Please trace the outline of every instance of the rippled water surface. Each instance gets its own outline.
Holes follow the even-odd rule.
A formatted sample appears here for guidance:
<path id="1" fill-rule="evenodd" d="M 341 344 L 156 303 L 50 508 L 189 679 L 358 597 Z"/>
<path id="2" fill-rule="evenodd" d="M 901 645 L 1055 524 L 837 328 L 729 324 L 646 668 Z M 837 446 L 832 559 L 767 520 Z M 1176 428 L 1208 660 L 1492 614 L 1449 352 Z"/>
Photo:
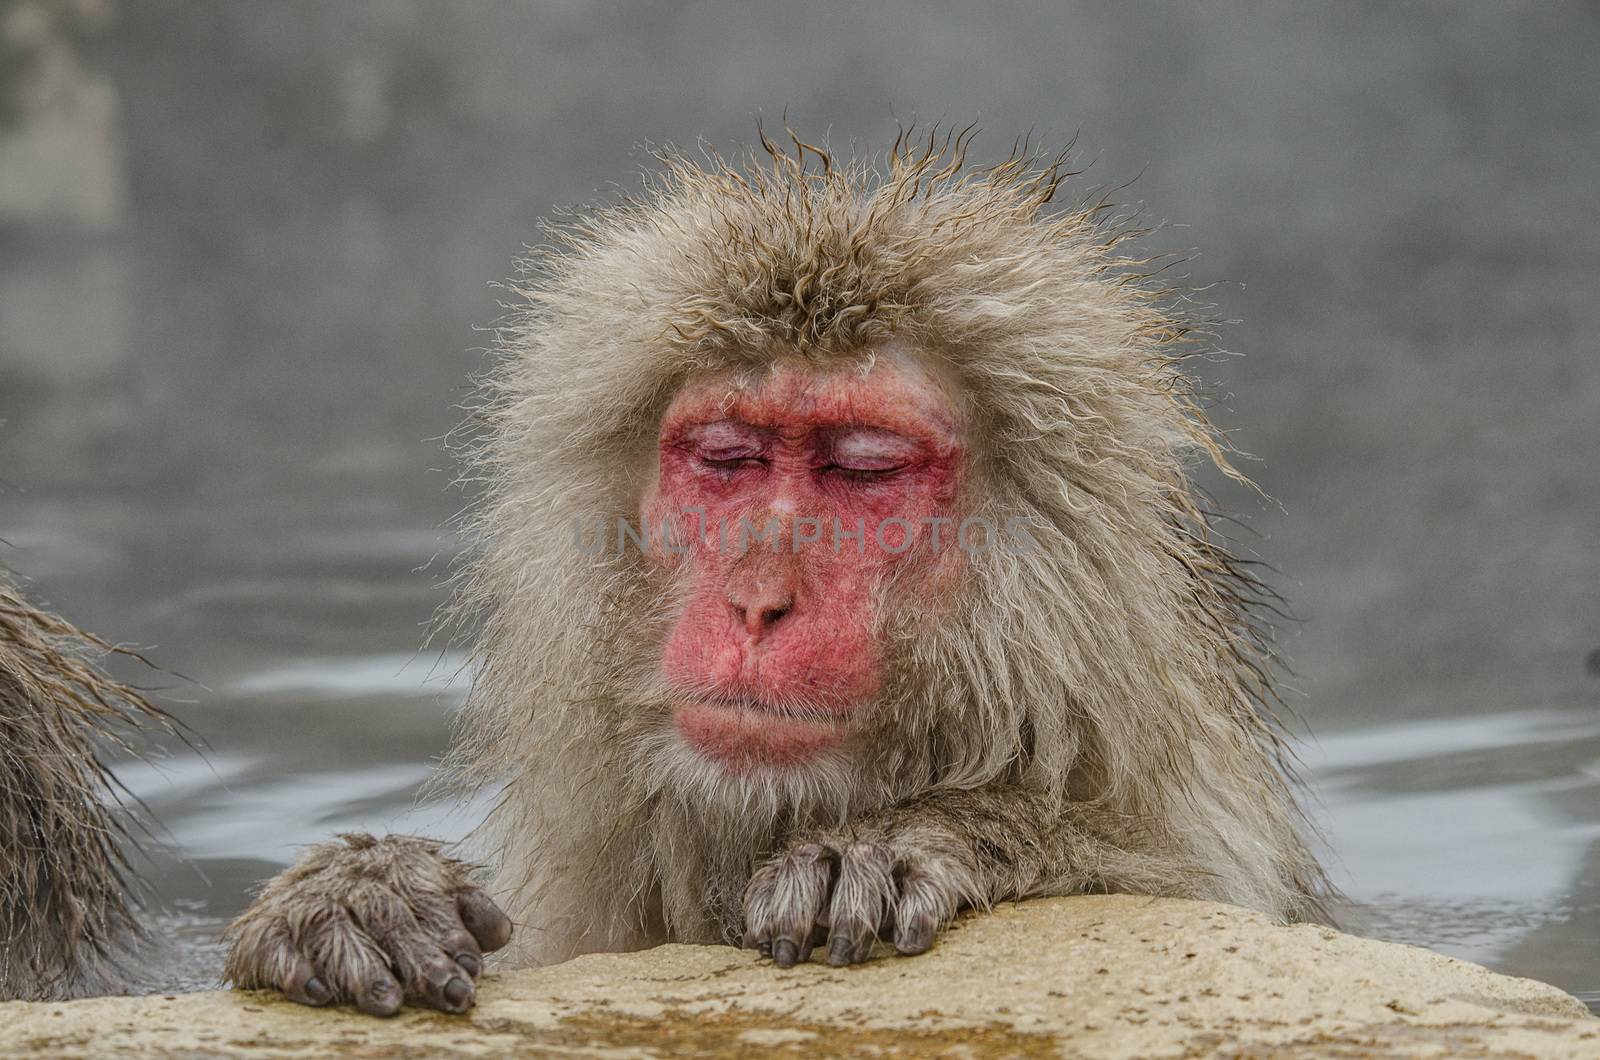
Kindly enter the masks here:
<path id="1" fill-rule="evenodd" d="M 1240 548 L 1272 563 L 1302 622 L 1284 627 L 1304 762 L 1351 928 L 1456 954 L 1600 999 L 1600 685 L 1583 660 L 1600 645 L 1600 326 L 1594 294 L 1600 281 L 1600 103 L 1590 74 L 1600 38 L 1595 5 L 1311 7 L 1114 5 L 774 4 L 116 4 L 111 22 L 71 36 L 50 107 L 0 109 L 0 538 L 33 594 L 109 638 L 140 644 L 174 676 L 144 674 L 207 748 L 203 758 L 170 743 L 118 772 L 165 832 L 150 865 L 166 983 L 214 980 L 217 926 L 303 844 L 352 827 L 464 835 L 483 810 L 416 798 L 447 738 L 461 658 L 425 633 L 459 542 L 441 526 L 464 503 L 439 440 L 454 423 L 504 276 L 541 215 L 630 172 L 640 139 L 749 138 L 757 108 L 871 144 L 892 136 L 892 114 L 983 118 L 990 158 L 1024 128 L 1079 142 L 1084 191 L 1138 180 L 1118 197 L 1185 225 L 1151 235 L 1154 250 L 1204 249 L 1174 272 L 1218 304 L 1227 347 L 1249 355 L 1199 363 L 1213 410 L 1274 502 L 1217 484 L 1220 505 L 1243 513 Z M 16 65 L 0 68 L 0 97 L 20 91 Z"/>

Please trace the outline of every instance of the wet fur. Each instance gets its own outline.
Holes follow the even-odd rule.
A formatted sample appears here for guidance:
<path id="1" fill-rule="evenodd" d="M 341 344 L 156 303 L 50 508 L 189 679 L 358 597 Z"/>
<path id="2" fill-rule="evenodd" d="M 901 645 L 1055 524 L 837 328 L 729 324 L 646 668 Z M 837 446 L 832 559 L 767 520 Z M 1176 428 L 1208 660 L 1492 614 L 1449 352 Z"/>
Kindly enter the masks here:
<path id="1" fill-rule="evenodd" d="M 139 725 L 171 728 L 168 718 L 136 690 L 110 679 L 95 666 L 92 657 L 119 650 L 30 605 L 14 588 L 0 579 L 0 999 L 51 999 L 103 992 L 125 984 L 130 973 L 126 956 L 142 937 L 137 917 L 138 903 L 129 863 L 128 816 L 115 797 L 114 783 L 99 752 L 108 744 L 125 748 L 124 736 Z"/>
<path id="2" fill-rule="evenodd" d="M 308 848 L 292 867 L 266 883 L 248 910 L 230 925 L 224 937 L 230 946 L 223 977 L 239 989 L 279 988 L 295 1000 L 315 1006 L 334 1002 L 354 1004 L 373 1014 L 390 1015 L 405 1001 L 460 1012 L 472 1004 L 471 982 L 481 969 L 482 947 L 493 949 L 504 942 L 498 927 L 486 931 L 481 913 L 488 903 L 470 879 L 473 867 L 442 854 L 440 841 L 394 834 L 380 839 L 354 832 Z M 444 994 L 454 980 L 462 996 L 452 1002 Z"/>
<path id="3" fill-rule="evenodd" d="M 519 925 L 513 959 L 545 963 L 581 952 L 741 937 L 748 882 L 808 843 L 841 857 L 858 841 L 897 849 L 898 871 L 936 862 L 939 887 L 915 912 L 947 918 L 953 907 L 1028 895 L 1112 891 L 1222 899 L 1290 920 L 1317 917 L 1326 882 L 1307 846 L 1272 708 L 1271 655 L 1255 616 L 1266 591 L 1228 554 L 1195 501 L 1188 468 L 1207 459 L 1233 474 L 1179 363 L 1201 348 L 1169 299 L 1119 248 L 1128 235 L 1097 202 L 1052 208 L 1065 173 L 1023 149 L 992 169 L 967 167 L 963 137 L 902 138 L 877 161 L 838 160 L 807 144 L 731 158 L 665 152 L 642 194 L 556 224 L 520 275 L 470 459 L 486 495 L 469 524 L 482 548 L 461 579 L 456 615 L 479 628 L 476 678 L 448 765 L 462 785 L 497 785 L 500 798 L 476 840 L 497 869 L 495 894 Z M 893 645 L 891 676 L 861 750 L 801 773 L 728 778 L 670 741 L 655 666 L 677 592 L 629 550 L 585 555 L 572 545 L 572 525 L 634 517 L 660 413 L 691 373 L 732 367 L 756 374 L 780 356 L 864 364 L 890 341 L 924 353 L 967 402 L 975 440 L 964 514 L 1027 518 L 1041 547 L 1025 554 L 994 549 L 973 560 L 961 599 L 912 607 L 886 585 L 881 635 Z"/>

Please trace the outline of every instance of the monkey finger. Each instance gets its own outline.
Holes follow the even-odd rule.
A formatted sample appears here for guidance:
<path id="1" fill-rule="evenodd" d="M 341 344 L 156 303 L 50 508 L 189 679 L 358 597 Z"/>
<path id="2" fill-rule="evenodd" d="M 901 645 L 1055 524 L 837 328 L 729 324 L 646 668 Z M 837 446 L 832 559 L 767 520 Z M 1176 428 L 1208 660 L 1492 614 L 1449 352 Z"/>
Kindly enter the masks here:
<path id="1" fill-rule="evenodd" d="M 828 939 L 828 927 L 826 921 L 826 901 L 820 906 L 810 928 L 809 933 L 804 935 L 802 943 L 797 947 L 795 963 L 803 963 L 810 960 L 812 954 L 816 947 L 823 944 Z"/>
<path id="2" fill-rule="evenodd" d="M 897 925 L 893 939 L 897 953 L 908 956 L 924 953 L 931 947 L 938 930 L 938 924 L 932 916 L 925 913 L 917 913 L 908 917 Z"/>
<path id="3" fill-rule="evenodd" d="M 322 978 L 340 1000 L 353 1003 L 362 1011 L 373 1016 L 391 1016 L 399 1010 L 403 1001 L 403 994 L 384 954 L 370 937 L 356 925 L 344 909 L 336 909 L 309 925 L 305 940 L 308 959 L 323 971 Z"/>
<path id="4" fill-rule="evenodd" d="M 422 926 L 409 908 L 397 896 L 383 888 L 372 887 L 365 890 L 355 907 L 359 910 L 364 929 L 387 955 L 392 968 L 397 974 L 406 1000 L 423 1003 L 446 1013 L 460 1013 L 471 1007 L 475 993 L 470 976 Z"/>
<path id="5" fill-rule="evenodd" d="M 842 927 L 830 935 L 826 958 L 828 964 L 836 967 L 848 965 L 864 958 L 855 956 L 862 947 L 863 937 L 848 927 Z M 867 942 L 866 948 L 870 953 L 870 941 Z M 873 936 L 866 936 L 870 940 Z"/>
<path id="6" fill-rule="evenodd" d="M 830 965 L 841 966 L 866 961 L 878 937 L 877 924 L 852 912 L 844 914 L 835 919 L 829 934 L 827 960 Z"/>
<path id="7" fill-rule="evenodd" d="M 456 1014 L 464 1012 L 475 1004 L 475 988 L 471 977 L 460 963 L 434 945 L 431 954 L 427 952 L 429 944 L 425 936 L 420 935 L 406 943 L 401 965 L 410 997 L 423 1001 L 439 1011 Z"/>
<path id="8" fill-rule="evenodd" d="M 386 933 L 381 941 L 399 977 L 406 1000 L 424 1004 L 443 1012 L 457 1014 L 464 1012 L 474 1004 L 475 991 L 471 978 L 465 969 L 420 929 L 398 928 Z"/>
<path id="9" fill-rule="evenodd" d="M 747 937 L 757 944 L 769 942 L 774 962 L 780 967 L 788 967 L 809 959 L 812 950 L 815 924 L 826 906 L 837 871 L 838 859 L 833 850 L 812 842 L 801 846 L 780 858 L 769 862 L 756 873 L 746 891 L 746 914 L 749 930 Z"/>
<path id="10" fill-rule="evenodd" d="M 412 911 L 421 930 L 429 937 L 474 980 L 482 973 L 482 951 L 475 936 L 467 930 L 460 914 L 458 904 L 452 896 L 425 893 L 412 895 L 410 899 Z"/>
<path id="11" fill-rule="evenodd" d="M 900 884 L 900 893 L 894 913 L 895 926 L 893 939 L 896 950 L 903 955 L 921 954 L 930 948 L 940 928 L 954 912 L 954 904 L 928 876 L 916 871 L 905 875 Z"/>
<path id="12" fill-rule="evenodd" d="M 398 1012 L 403 1003 L 403 994 L 396 980 L 386 972 L 374 972 L 370 979 L 354 983 L 351 987 L 357 1008 L 366 1014 L 381 1017 L 389 1017 Z"/>
<path id="13" fill-rule="evenodd" d="M 333 993 L 310 960 L 295 950 L 287 922 L 280 917 L 258 918 L 241 920 L 227 960 L 226 977 L 241 987 L 265 986 L 278 988 L 290 1000 L 313 1007 L 326 1006 L 333 998 Z"/>
<path id="14" fill-rule="evenodd" d="M 780 871 L 780 862 L 773 860 L 758 867 L 747 885 L 744 900 L 746 928 L 742 941 L 743 948 L 755 948 L 764 956 L 772 956 L 772 927 L 770 916 L 772 897 Z"/>
<path id="15" fill-rule="evenodd" d="M 440 941 L 441 948 L 475 981 L 481 973 L 483 966 L 482 953 L 475 938 L 466 929 L 462 928 L 444 934 Z"/>
<path id="16" fill-rule="evenodd" d="M 308 959 L 296 954 L 288 972 L 280 982 L 280 989 L 290 1000 L 312 1007 L 321 1007 L 333 1000 L 333 992 Z"/>
<path id="17" fill-rule="evenodd" d="M 482 889 L 470 888 L 458 893 L 455 898 L 458 914 L 463 925 L 472 935 L 481 949 L 480 953 L 494 952 L 505 946 L 511 938 L 513 926 L 510 919 Z"/>
<path id="18" fill-rule="evenodd" d="M 831 903 L 828 959 L 830 964 L 840 965 L 865 961 L 878 937 L 879 929 L 889 917 L 895 892 L 894 859 L 887 849 L 874 843 L 856 843 L 845 851 Z"/>

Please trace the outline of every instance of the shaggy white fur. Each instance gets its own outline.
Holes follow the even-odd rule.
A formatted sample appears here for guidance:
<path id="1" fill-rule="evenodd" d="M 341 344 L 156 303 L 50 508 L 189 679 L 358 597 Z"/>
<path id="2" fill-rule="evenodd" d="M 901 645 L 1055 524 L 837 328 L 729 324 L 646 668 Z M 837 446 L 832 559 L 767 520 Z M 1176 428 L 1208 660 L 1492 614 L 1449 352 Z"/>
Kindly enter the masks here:
<path id="1" fill-rule="evenodd" d="M 745 886 L 757 866 L 807 830 L 839 828 L 934 794 L 1010 790 L 1019 797 L 986 807 L 984 820 L 1038 856 L 966 901 L 1089 890 L 1118 890 L 1222 899 L 1291 919 L 1318 916 L 1326 881 L 1307 848 L 1271 710 L 1270 652 L 1252 616 L 1265 590 L 1227 554 L 1193 499 L 1186 464 L 1199 456 L 1233 474 L 1178 362 L 1198 348 L 1193 331 L 1164 307 L 1172 300 L 1117 248 L 1129 236 L 1096 204 L 1050 209 L 1063 169 L 1022 149 L 992 169 L 966 166 L 965 137 L 900 138 L 882 159 L 841 162 L 806 143 L 784 151 L 764 139 L 766 154 L 730 158 L 664 153 L 644 193 L 557 225 L 522 270 L 471 460 L 487 491 L 470 524 L 482 548 L 462 576 L 456 614 L 479 627 L 477 674 L 449 761 L 451 777 L 503 789 L 479 840 L 496 869 L 495 894 L 519 925 L 513 959 L 541 962 L 670 939 L 737 938 Z M 572 523 L 635 518 L 663 407 L 693 373 L 733 369 L 755 374 L 784 357 L 828 363 L 869 358 L 892 342 L 916 352 L 957 387 L 972 420 L 963 514 L 1027 521 L 1041 548 L 975 553 L 962 595 L 936 608 L 910 607 L 885 585 L 880 634 L 892 647 L 891 679 L 850 747 L 806 772 L 732 779 L 675 744 L 657 678 L 658 654 L 680 592 L 631 551 L 574 549 Z"/>

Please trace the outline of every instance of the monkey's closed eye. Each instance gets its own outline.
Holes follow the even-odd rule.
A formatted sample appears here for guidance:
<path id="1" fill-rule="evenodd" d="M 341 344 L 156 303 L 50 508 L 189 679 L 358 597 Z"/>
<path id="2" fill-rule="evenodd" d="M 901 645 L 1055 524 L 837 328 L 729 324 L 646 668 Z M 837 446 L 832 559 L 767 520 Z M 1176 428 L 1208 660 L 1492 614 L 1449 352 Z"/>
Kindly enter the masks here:
<path id="1" fill-rule="evenodd" d="M 713 457 L 698 453 L 697 458 L 706 467 L 724 471 L 731 471 L 753 466 L 765 466 L 766 462 L 763 458 L 742 456 L 734 457 Z"/>
<path id="2" fill-rule="evenodd" d="M 849 467 L 844 465 L 830 464 L 819 469 L 820 473 L 847 481 L 860 482 L 873 482 L 882 481 L 893 477 L 908 469 L 909 464 L 880 468 Z"/>

